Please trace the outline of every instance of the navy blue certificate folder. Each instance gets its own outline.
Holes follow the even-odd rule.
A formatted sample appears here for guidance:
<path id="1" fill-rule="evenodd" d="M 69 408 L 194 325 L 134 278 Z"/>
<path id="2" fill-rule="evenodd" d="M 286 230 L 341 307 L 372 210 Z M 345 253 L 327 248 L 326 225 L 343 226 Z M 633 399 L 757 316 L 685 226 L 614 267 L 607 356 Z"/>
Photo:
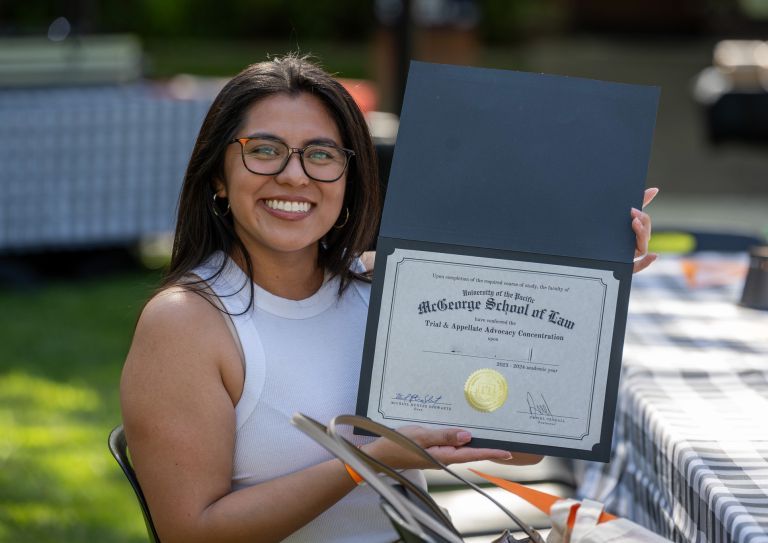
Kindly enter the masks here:
<path id="1" fill-rule="evenodd" d="M 606 461 L 609 454 L 635 245 L 629 208 L 641 208 L 659 95 L 659 88 L 549 75 L 412 62 L 410 69 L 380 231 L 356 412 L 394 427 L 406 424 L 467 427 L 475 435 L 472 445 Z M 577 367 L 591 377 L 558 406 L 558 398 L 570 395 L 561 381 Z M 580 314 L 585 300 L 594 300 L 594 311 Z M 577 360 L 564 362 L 562 353 L 576 353 Z M 412 316 L 414 321 L 398 331 L 398 323 Z M 401 351 L 403 344 L 413 344 L 415 351 Z M 571 300 L 563 293 L 583 292 Z"/>

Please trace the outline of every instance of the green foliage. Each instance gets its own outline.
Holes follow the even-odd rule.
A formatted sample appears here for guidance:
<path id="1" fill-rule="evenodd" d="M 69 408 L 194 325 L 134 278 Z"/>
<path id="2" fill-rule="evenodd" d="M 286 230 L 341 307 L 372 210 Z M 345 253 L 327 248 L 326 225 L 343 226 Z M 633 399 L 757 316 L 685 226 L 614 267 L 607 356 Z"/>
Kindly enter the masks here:
<path id="1" fill-rule="evenodd" d="M 523 41 L 535 35 L 554 30 L 560 29 L 567 23 L 568 9 L 567 4 L 554 0 L 478 0 L 482 15 L 478 31 L 484 42 L 490 44 L 509 44 Z"/>
<path id="2" fill-rule="evenodd" d="M 209 76 L 231 77 L 249 64 L 262 61 L 271 56 L 297 51 L 306 54 L 311 54 L 330 72 L 346 78 L 373 78 L 372 68 L 368 61 L 372 57 L 368 47 L 360 45 L 353 47 L 341 43 L 312 40 L 303 40 L 297 41 L 292 39 L 265 41 L 207 40 L 178 38 L 173 40 L 165 39 L 147 39 L 144 44 L 145 53 L 148 60 L 148 76 L 155 78 L 169 77 L 179 73 Z"/>
<path id="3" fill-rule="evenodd" d="M 96 281 L 53 284 L 32 292 L 0 291 L 0 406 L 0 542 L 146 542 L 146 534 L 139 508 L 131 489 L 109 452 L 106 443 L 109 430 L 120 421 L 118 390 L 119 376 L 138 312 L 159 278 L 156 272 L 139 272 Z"/>
<path id="4" fill-rule="evenodd" d="M 359 41 L 370 35 L 374 25 L 373 0 L 323 0 L 301 1 L 267 0 L 230 0 L 213 4 L 208 0 L 101 0 L 85 3 L 78 9 L 63 9 L 59 3 L 17 2 L 0 10 L 0 19 L 8 20 L 17 32 L 44 32 L 53 19 L 62 15 L 70 17 L 74 27 L 97 33 L 126 32 L 137 34 L 142 37 L 184 37 L 238 39 L 283 39 L 290 36 L 296 39 L 325 39 L 345 41 Z"/>

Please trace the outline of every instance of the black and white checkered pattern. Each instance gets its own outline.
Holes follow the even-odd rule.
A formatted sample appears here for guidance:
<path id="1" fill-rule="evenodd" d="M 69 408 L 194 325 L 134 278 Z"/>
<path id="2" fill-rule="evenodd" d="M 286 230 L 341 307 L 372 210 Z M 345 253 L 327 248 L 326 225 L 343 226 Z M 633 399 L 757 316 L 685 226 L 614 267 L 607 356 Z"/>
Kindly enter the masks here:
<path id="1" fill-rule="evenodd" d="M 116 244 L 136 241 L 143 236 L 171 231 L 175 221 L 174 212 L 186 164 L 203 118 L 210 104 L 210 100 L 177 100 L 161 95 L 158 88 L 141 84 L 136 85 L 18 89 L 0 89 L 0 180 L 3 192 L 0 201 L 0 250 L 30 250 Z"/>
<path id="2" fill-rule="evenodd" d="M 579 495 L 604 501 L 611 510 L 637 522 L 674 541 L 768 543 L 768 313 L 738 306 L 744 277 L 733 276 L 720 286 L 689 287 L 683 276 L 680 258 L 668 257 L 634 278 L 630 306 L 612 461 L 608 464 L 581 463 Z"/>

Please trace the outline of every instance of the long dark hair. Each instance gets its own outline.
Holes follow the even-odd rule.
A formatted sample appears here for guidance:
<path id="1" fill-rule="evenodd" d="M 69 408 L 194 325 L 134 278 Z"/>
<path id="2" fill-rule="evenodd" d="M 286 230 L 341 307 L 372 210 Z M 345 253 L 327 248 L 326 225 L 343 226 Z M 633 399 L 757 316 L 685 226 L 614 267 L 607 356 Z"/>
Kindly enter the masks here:
<path id="1" fill-rule="evenodd" d="M 318 264 L 332 275 L 341 277 L 339 295 L 358 274 L 350 270 L 353 260 L 371 246 L 378 222 L 380 205 L 380 190 L 376 155 L 364 117 L 351 96 L 339 82 L 307 58 L 292 54 L 248 66 L 225 85 L 213 102 L 202 125 L 186 171 L 179 200 L 177 221 L 170 265 L 159 289 L 182 284 L 185 288 L 201 291 L 207 288 L 203 282 L 190 280 L 189 273 L 219 249 L 243 265 L 248 276 L 252 278 L 254 263 L 233 228 L 231 214 L 226 216 L 213 200 L 215 178 L 224 180 L 224 157 L 226 149 L 242 122 L 249 107 L 260 100 L 276 94 L 294 95 L 308 93 L 320 99 L 336 122 L 345 147 L 355 151 L 348 168 L 344 204 L 349 209 L 349 218 L 342 227 L 330 229 L 321 243 Z M 251 290 L 250 306 L 253 302 L 252 285 Z M 214 276 L 222 272 L 223 264 Z"/>

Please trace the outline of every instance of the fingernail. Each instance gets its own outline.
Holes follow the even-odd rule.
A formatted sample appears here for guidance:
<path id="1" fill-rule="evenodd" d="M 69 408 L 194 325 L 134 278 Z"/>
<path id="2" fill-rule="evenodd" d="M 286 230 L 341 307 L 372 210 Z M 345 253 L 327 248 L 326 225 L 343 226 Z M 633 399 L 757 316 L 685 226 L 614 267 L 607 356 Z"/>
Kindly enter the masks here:
<path id="1" fill-rule="evenodd" d="M 632 207 L 631 209 L 632 213 L 639 213 L 640 211 L 639 209 Z"/>
<path id="2" fill-rule="evenodd" d="M 471 436 L 470 432 L 464 431 L 462 431 L 457 434 L 457 438 L 459 442 L 467 442 L 471 440 Z"/>
<path id="3" fill-rule="evenodd" d="M 514 456 L 512 453 L 508 453 L 501 459 L 506 460 L 510 460 L 514 458 Z"/>

